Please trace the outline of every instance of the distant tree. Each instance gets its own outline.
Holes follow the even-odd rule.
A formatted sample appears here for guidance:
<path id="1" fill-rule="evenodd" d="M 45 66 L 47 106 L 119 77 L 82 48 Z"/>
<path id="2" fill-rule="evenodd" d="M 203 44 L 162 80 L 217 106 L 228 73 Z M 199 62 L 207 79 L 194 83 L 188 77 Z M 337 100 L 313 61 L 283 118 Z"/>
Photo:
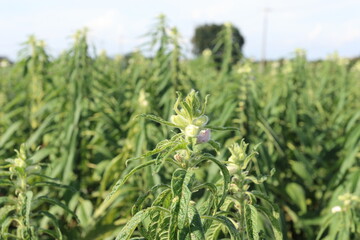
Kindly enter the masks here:
<path id="1" fill-rule="evenodd" d="M 205 49 L 209 49 L 213 51 L 214 58 L 216 62 L 220 62 L 222 60 L 222 56 L 224 51 L 224 44 L 220 45 L 222 40 L 221 33 L 224 29 L 225 25 L 211 24 L 200 25 L 200 26 L 196 27 L 194 35 L 192 39 L 193 47 L 193 53 L 198 56 L 202 54 Z M 242 54 L 242 48 L 245 42 L 244 38 L 240 33 L 240 32 L 236 27 L 232 26 L 232 58 L 234 63 L 241 58 Z"/>

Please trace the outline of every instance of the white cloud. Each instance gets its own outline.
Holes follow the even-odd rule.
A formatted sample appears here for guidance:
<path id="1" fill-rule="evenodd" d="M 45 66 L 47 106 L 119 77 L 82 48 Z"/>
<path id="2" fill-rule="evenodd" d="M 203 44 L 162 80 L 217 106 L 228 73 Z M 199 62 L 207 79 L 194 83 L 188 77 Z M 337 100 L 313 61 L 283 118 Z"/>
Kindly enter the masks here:
<path id="1" fill-rule="evenodd" d="M 320 36 L 321 36 L 323 28 L 324 27 L 320 24 L 318 22 L 308 34 L 307 39 L 310 41 L 312 41 L 316 39 Z"/>
<path id="2" fill-rule="evenodd" d="M 341 45 L 346 44 L 350 42 L 354 42 L 356 41 L 360 42 L 360 30 L 359 28 L 354 26 L 355 25 L 345 25 L 342 32 L 338 32 L 334 34 L 333 35 L 334 41 L 337 45 Z"/>

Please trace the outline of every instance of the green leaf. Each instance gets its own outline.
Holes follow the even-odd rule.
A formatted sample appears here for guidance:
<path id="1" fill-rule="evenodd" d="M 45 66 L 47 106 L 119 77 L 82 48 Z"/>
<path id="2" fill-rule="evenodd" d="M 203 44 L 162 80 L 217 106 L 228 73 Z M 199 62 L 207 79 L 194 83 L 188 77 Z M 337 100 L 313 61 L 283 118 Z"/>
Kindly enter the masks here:
<path id="1" fill-rule="evenodd" d="M 303 214 L 307 212 L 307 210 L 305 192 L 302 186 L 296 183 L 292 182 L 293 183 L 288 183 L 285 188 L 286 192 L 294 203 L 300 208 L 300 214 Z"/>
<path id="2" fill-rule="evenodd" d="M 59 239 L 59 240 L 63 239 L 61 238 L 58 236 L 57 236 L 55 232 L 51 230 L 39 228 L 39 229 L 36 231 L 40 234 L 38 235 L 43 234 L 41 235 L 46 234 L 54 239 Z"/>
<path id="3" fill-rule="evenodd" d="M 141 114 L 137 116 L 139 117 L 143 117 L 145 118 L 159 123 L 162 124 L 172 127 L 177 127 L 176 125 L 159 117 L 155 115 L 149 114 Z"/>
<path id="4" fill-rule="evenodd" d="M 25 214 L 25 223 L 27 227 L 30 227 L 30 219 L 31 207 L 33 196 L 33 192 L 31 191 L 27 191 L 26 193 L 26 197 Z"/>
<path id="5" fill-rule="evenodd" d="M 72 215 L 79 224 L 80 221 L 74 212 L 70 209 L 64 204 L 58 200 L 56 199 L 50 198 L 46 196 L 41 196 L 37 198 L 33 201 L 37 201 L 41 202 L 41 201 L 50 203 L 58 206 L 64 210 L 68 213 Z"/>
<path id="6" fill-rule="evenodd" d="M 43 135 L 45 131 L 47 126 L 52 122 L 53 117 L 51 116 L 50 116 L 46 118 L 36 130 L 30 137 L 26 142 L 27 147 L 28 146 L 31 146 L 36 143 L 39 138 Z"/>
<path id="7" fill-rule="evenodd" d="M 269 219 L 274 234 L 275 240 L 282 240 L 283 238 L 282 232 L 281 229 L 281 224 L 278 218 L 274 217 L 274 214 L 268 209 L 262 206 L 256 205 L 253 206 Z"/>
<path id="8" fill-rule="evenodd" d="M 226 131 L 240 131 L 238 128 L 234 127 L 219 127 L 211 126 L 207 125 L 206 128 L 213 130 Z"/>
<path id="9" fill-rule="evenodd" d="M 209 190 L 210 190 L 210 192 L 214 195 L 216 195 L 217 189 L 215 185 L 211 183 L 202 183 L 204 184 L 200 184 L 196 186 L 191 189 L 193 193 L 194 192 L 195 192 L 201 189 L 205 188 Z"/>
<path id="10" fill-rule="evenodd" d="M 59 181 L 59 179 L 50 177 L 43 174 L 37 173 L 32 173 L 28 175 L 31 176 L 36 176 L 47 179 L 55 181 Z"/>
<path id="11" fill-rule="evenodd" d="M 135 230 L 138 225 L 154 211 L 158 211 L 162 210 L 163 211 L 168 212 L 168 210 L 157 206 L 153 207 L 150 207 L 144 210 L 142 210 L 136 213 L 127 223 L 122 229 L 116 238 L 116 240 L 126 240 L 130 239 L 131 236 Z"/>
<path id="12" fill-rule="evenodd" d="M 16 206 L 12 205 L 5 205 L 0 208 L 0 223 L 1 223 L 6 219 L 7 219 L 9 214 L 14 210 L 16 209 Z"/>
<path id="13" fill-rule="evenodd" d="M 51 213 L 47 211 L 40 211 L 39 214 L 41 214 L 49 218 L 53 224 L 53 226 L 55 230 L 55 234 L 59 240 L 61 240 L 63 239 L 62 235 L 58 221 L 57 217 L 56 217 Z M 47 232 L 49 231 L 45 232 L 48 234 L 52 234 L 53 231 Z"/>
<path id="14" fill-rule="evenodd" d="M 205 240 L 205 236 L 203 227 L 201 219 L 199 214 L 195 206 L 190 206 L 188 213 L 188 216 L 190 224 L 190 239 L 193 240 Z"/>
<path id="15" fill-rule="evenodd" d="M 172 212 L 173 216 L 173 217 L 177 217 L 177 227 L 180 229 L 184 228 L 186 221 L 188 213 L 188 209 L 191 197 L 191 192 L 189 188 L 189 185 L 193 174 L 191 171 L 187 171 L 183 169 L 177 169 L 173 174 L 171 183 L 171 187 L 173 195 L 174 198 L 178 198 L 177 202 L 175 203 L 174 212 Z"/>
<path id="16" fill-rule="evenodd" d="M 148 191 L 144 194 L 143 194 L 137 199 L 132 208 L 132 213 L 135 214 L 141 208 L 142 204 L 149 195 L 152 194 L 156 193 L 156 192 L 158 189 L 163 187 L 170 188 L 168 185 L 162 184 L 158 184 L 153 187 Z M 170 191 L 170 189 L 166 189 L 160 194 L 161 196 L 163 192 Z M 166 193 L 165 196 L 166 198 Z"/>
<path id="17" fill-rule="evenodd" d="M 48 181 L 45 181 L 41 182 L 36 182 L 32 184 L 32 187 L 37 187 L 42 186 L 53 187 L 67 189 L 74 193 L 77 192 L 76 189 L 71 186 L 57 183 Z"/>
<path id="18" fill-rule="evenodd" d="M 279 219 L 279 208 L 277 204 L 273 203 L 273 201 L 266 195 L 261 192 L 254 190 L 255 191 L 251 191 L 251 192 L 254 196 L 267 202 L 272 208 L 273 209 L 272 214 L 276 219 Z"/>
<path id="19" fill-rule="evenodd" d="M 215 163 L 220 169 L 222 173 L 224 182 L 223 188 L 223 192 L 221 196 L 221 199 L 218 204 L 218 207 L 219 209 L 224 202 L 227 194 L 228 186 L 230 182 L 230 175 L 228 170 L 226 166 L 221 162 L 209 154 L 204 154 L 204 156 L 198 160 L 193 163 L 193 166 L 195 166 L 204 161 L 211 161 Z"/>
<path id="20" fill-rule="evenodd" d="M 143 220 L 149 216 L 151 211 L 153 210 L 152 208 L 148 208 L 148 209 L 137 212 L 127 223 L 122 229 L 116 238 L 116 240 L 126 240 L 130 239 L 131 235 L 132 235 L 136 228 Z"/>
<path id="21" fill-rule="evenodd" d="M 251 152 L 245 159 L 242 165 L 241 169 L 244 170 L 248 167 L 248 165 L 253 158 L 259 153 L 255 152 Z"/>
<path id="22" fill-rule="evenodd" d="M 258 222 L 258 213 L 256 209 L 253 205 L 247 204 L 245 206 L 245 213 L 246 229 L 249 240 L 259 240 L 259 235 Z"/>
<path id="23" fill-rule="evenodd" d="M 7 204 L 14 204 L 17 202 L 15 201 L 14 200 L 9 198 L 10 197 L 0 197 L 0 205 L 4 203 Z"/>
<path id="24" fill-rule="evenodd" d="M 221 149 L 221 147 L 220 143 L 217 142 L 213 140 L 208 141 L 208 142 L 218 153 Z"/>
<path id="25" fill-rule="evenodd" d="M 80 221 L 80 224 L 85 227 L 88 225 L 91 218 L 93 211 L 93 207 L 94 209 L 92 202 L 89 200 L 80 199 L 80 203 L 78 205 L 76 209 L 76 214 L 78 217 Z"/>
<path id="26" fill-rule="evenodd" d="M 5 144 L 19 128 L 22 124 L 22 121 L 17 121 L 7 128 L 5 132 L 1 134 L 2 136 L 0 138 L 0 148 L 2 148 Z"/>
<path id="27" fill-rule="evenodd" d="M 156 160 L 152 160 L 142 164 L 136 167 L 127 174 L 122 178 L 117 181 L 113 187 L 112 190 L 108 196 L 106 197 L 105 202 L 110 200 L 112 197 L 118 190 L 128 179 L 131 176 L 136 172 L 141 169 L 148 166 L 156 163 Z"/>
<path id="28" fill-rule="evenodd" d="M 2 223 L 1 225 L 1 234 L 0 236 L 4 236 L 4 235 L 9 233 L 9 230 L 8 230 L 12 222 L 15 221 L 18 223 L 19 223 L 17 219 L 16 218 L 11 216 L 12 217 L 8 217 L 2 222 L 1 221 L 0 223 Z"/>
<path id="29" fill-rule="evenodd" d="M 234 225 L 227 217 L 219 215 L 214 215 L 216 216 L 202 216 L 203 219 L 207 219 L 218 222 L 224 225 L 228 230 L 233 240 L 240 240 L 241 238 L 240 234 L 238 230 Z M 207 232 L 206 237 L 206 239 L 213 239 L 215 240 L 215 238 L 211 238 L 212 237 L 217 237 L 217 233 L 213 235 L 213 232 L 209 234 Z M 217 229 L 216 231 L 218 231 Z"/>
<path id="30" fill-rule="evenodd" d="M 209 240 L 217 240 L 219 239 L 219 235 L 221 232 L 223 226 L 221 225 L 223 224 L 218 224 L 218 222 L 213 221 L 210 226 L 208 230 L 206 232 L 206 239 Z"/>
<path id="31" fill-rule="evenodd" d="M 0 179 L 0 186 L 12 186 L 15 184 L 13 182 L 8 179 Z"/>
<path id="32" fill-rule="evenodd" d="M 311 167 L 309 166 L 308 166 L 303 162 L 296 161 L 290 160 L 289 162 L 292 169 L 297 175 L 301 177 L 304 182 L 309 186 L 311 186 L 312 182 L 313 174 L 307 169 Z"/>

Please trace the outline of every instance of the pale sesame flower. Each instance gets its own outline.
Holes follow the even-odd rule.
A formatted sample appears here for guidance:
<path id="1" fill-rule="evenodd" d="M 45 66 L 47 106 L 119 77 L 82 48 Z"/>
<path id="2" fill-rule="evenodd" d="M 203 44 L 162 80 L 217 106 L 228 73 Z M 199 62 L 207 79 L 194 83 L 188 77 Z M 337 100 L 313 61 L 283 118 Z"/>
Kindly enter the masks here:
<path id="1" fill-rule="evenodd" d="M 336 206 L 332 208 L 331 211 L 333 213 L 341 212 L 342 210 L 343 209 L 339 206 Z"/>
<path id="2" fill-rule="evenodd" d="M 188 125 L 185 129 L 185 131 L 184 131 L 186 136 L 189 137 L 197 137 L 198 134 L 200 129 L 198 126 L 192 124 Z"/>
<path id="3" fill-rule="evenodd" d="M 198 144 L 203 143 L 205 143 L 209 141 L 211 137 L 211 133 L 210 129 L 203 129 L 205 130 L 201 130 L 198 135 L 197 138 L 197 142 Z"/>

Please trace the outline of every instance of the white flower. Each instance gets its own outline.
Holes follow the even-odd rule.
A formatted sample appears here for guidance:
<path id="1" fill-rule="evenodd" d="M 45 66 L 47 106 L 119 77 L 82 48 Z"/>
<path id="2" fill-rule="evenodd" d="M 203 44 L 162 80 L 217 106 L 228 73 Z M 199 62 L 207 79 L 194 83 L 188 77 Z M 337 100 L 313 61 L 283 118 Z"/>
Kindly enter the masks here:
<path id="1" fill-rule="evenodd" d="M 331 211 L 333 213 L 341 212 L 342 210 L 343 209 L 339 206 L 336 206 L 332 208 Z"/>
<path id="2" fill-rule="evenodd" d="M 184 131 L 186 136 L 189 137 L 197 137 L 198 134 L 200 129 L 199 128 L 199 127 L 192 124 L 188 125 L 185 129 L 185 131 Z"/>

